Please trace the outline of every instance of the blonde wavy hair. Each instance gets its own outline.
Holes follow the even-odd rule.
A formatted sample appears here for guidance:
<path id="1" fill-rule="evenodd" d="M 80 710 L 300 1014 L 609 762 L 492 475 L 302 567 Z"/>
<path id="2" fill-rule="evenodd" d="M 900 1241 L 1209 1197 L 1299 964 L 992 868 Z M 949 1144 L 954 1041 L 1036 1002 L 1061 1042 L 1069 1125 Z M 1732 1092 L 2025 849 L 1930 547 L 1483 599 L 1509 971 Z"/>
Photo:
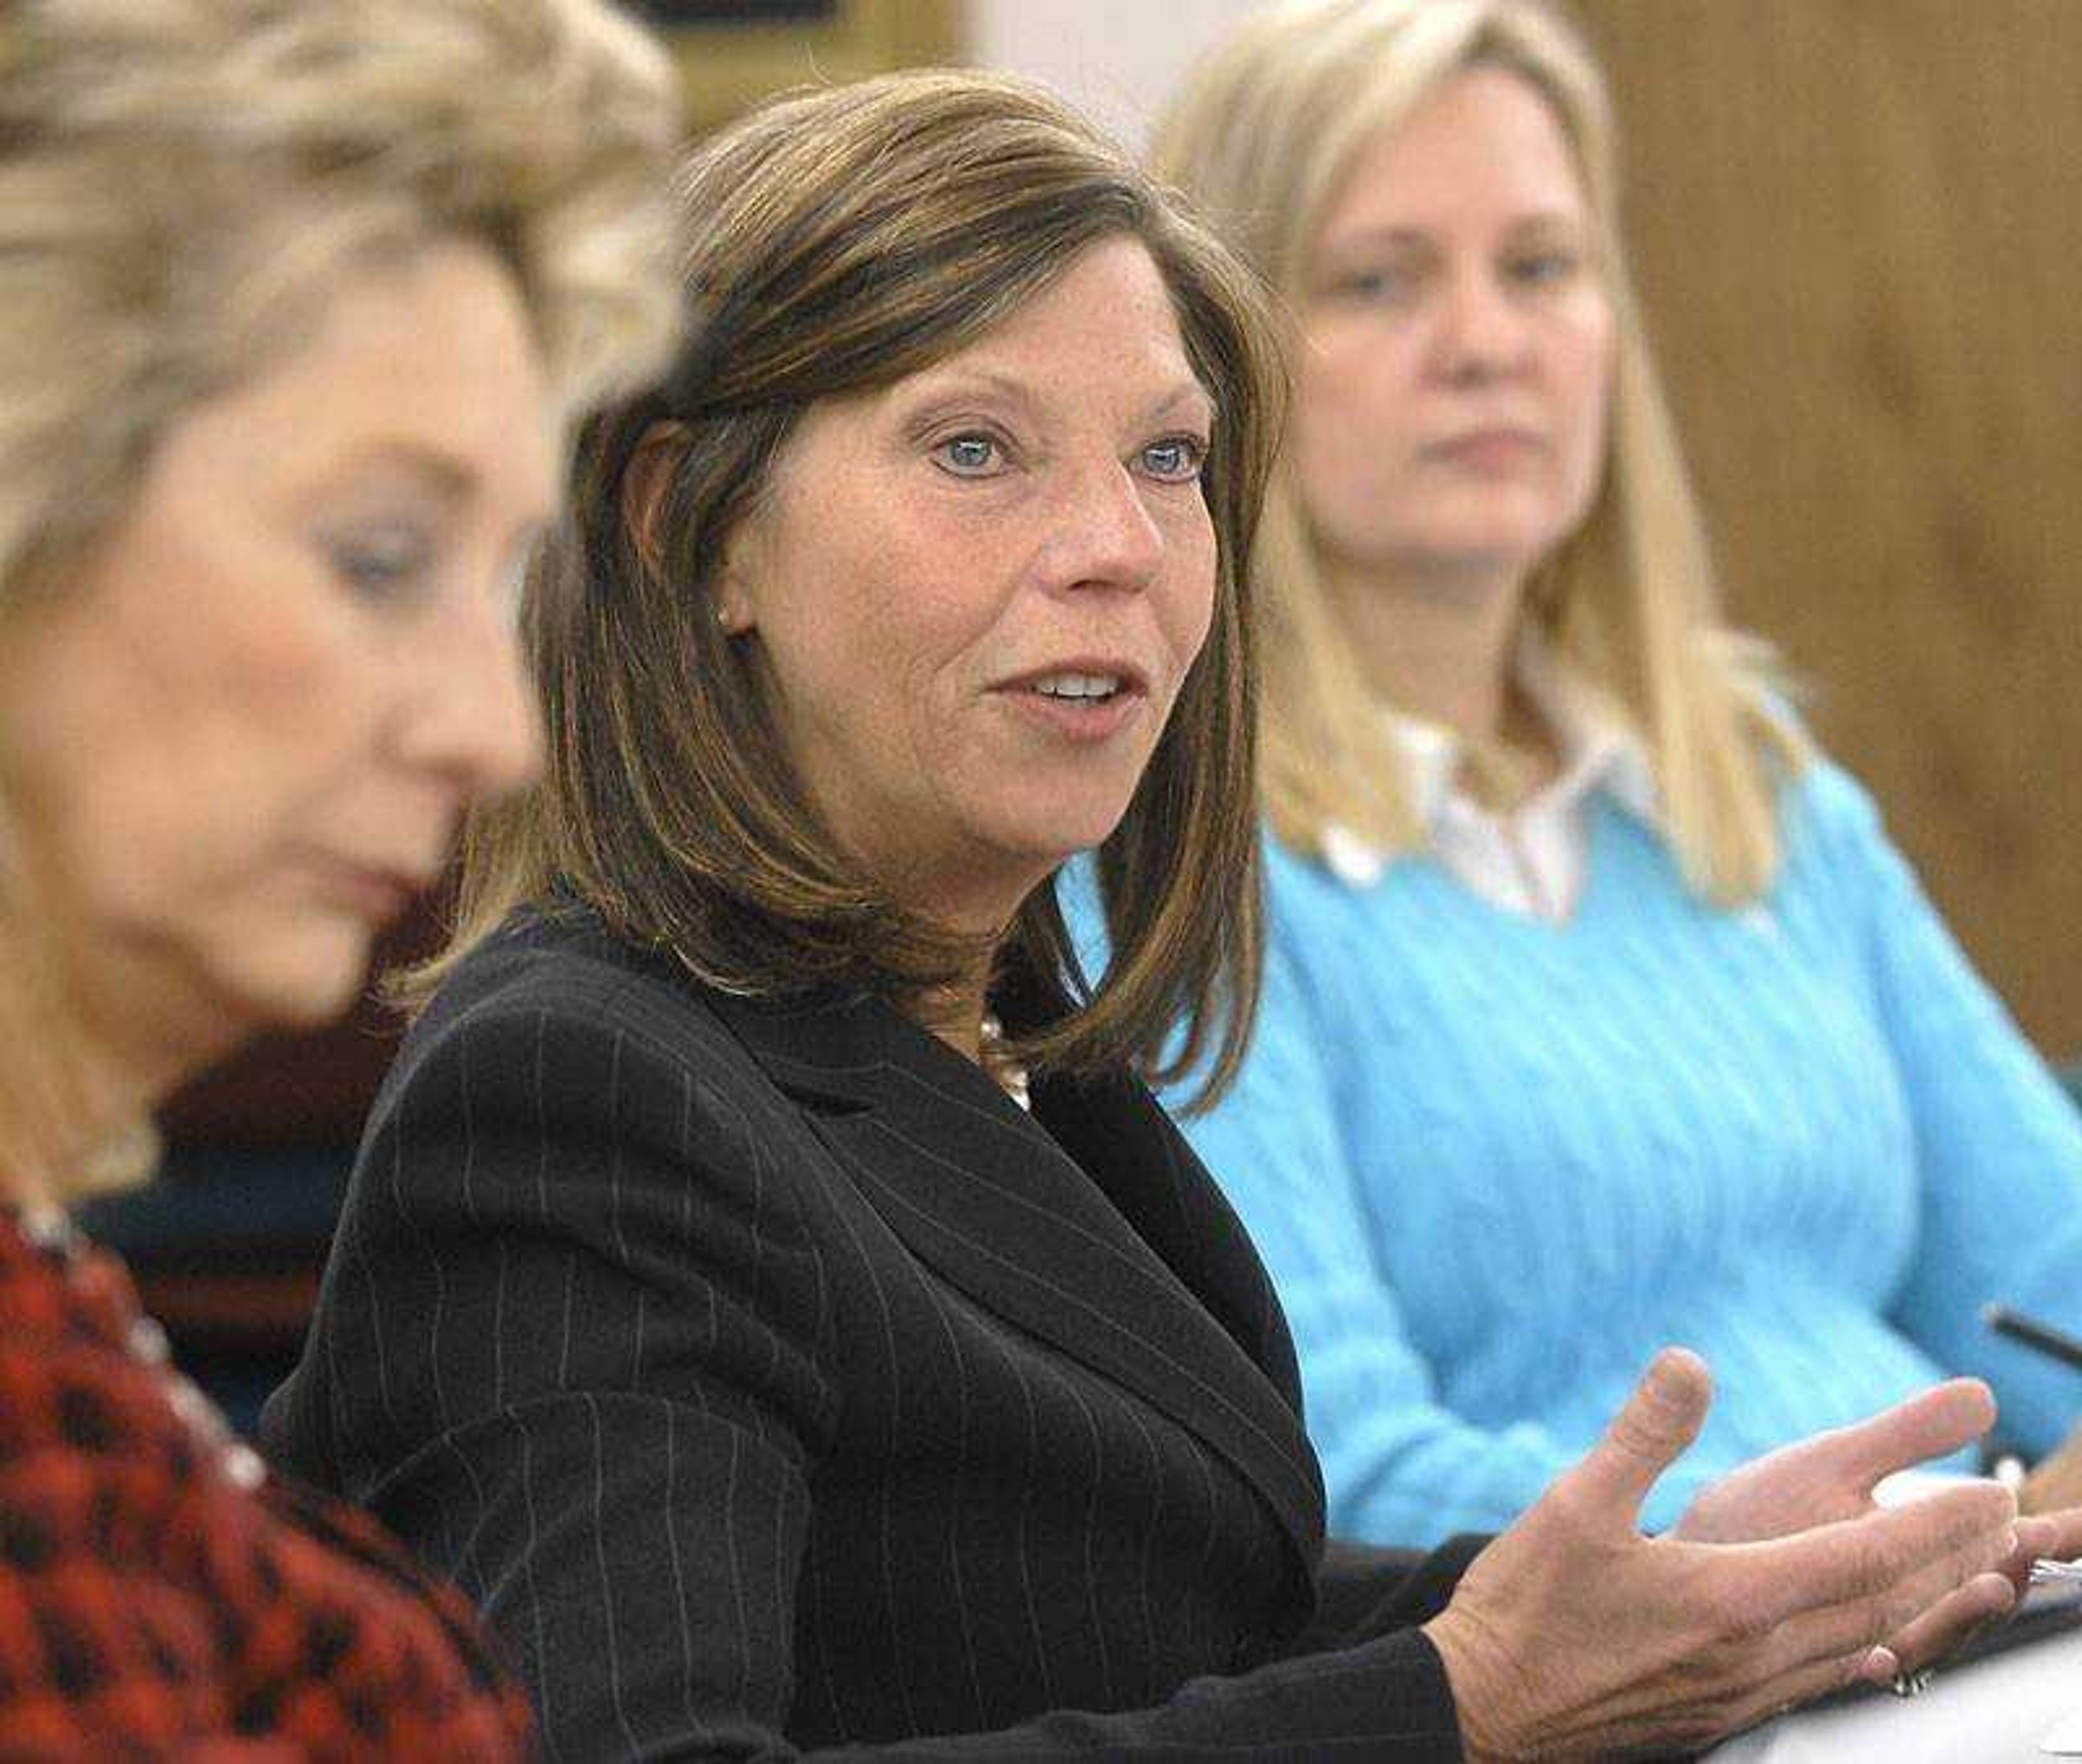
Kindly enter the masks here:
<path id="1" fill-rule="evenodd" d="M 1807 756 L 1800 732 L 1782 712 L 1768 648 L 1722 625 L 1709 548 L 1623 257 L 1614 122 L 1605 83 L 1587 47 L 1554 10 L 1537 0 L 1284 0 L 1253 15 L 1189 75 L 1156 132 L 1155 168 L 1195 200 L 1296 314 L 1302 308 L 1312 249 L 1331 199 L 1357 151 L 1443 83 L 1473 67 L 1502 68 L 1526 80 L 1550 107 L 1575 158 L 1595 221 L 1617 346 L 1608 454 L 1599 490 L 1584 521 L 1536 570 L 1524 603 L 1550 649 L 1591 682 L 1641 739 L 1652 759 L 1667 836 L 1695 892 L 1723 906 L 1753 899 L 1770 886 L 1781 857 L 1777 792 Z M 1275 474 L 1254 559 L 1264 629 L 1262 793 L 1273 831 L 1296 849 L 1319 853 L 1326 827 L 1338 823 L 1389 854 L 1421 848 L 1425 840 L 1387 725 L 1337 612 L 1298 490 L 1284 464 Z"/>
<path id="2" fill-rule="evenodd" d="M 65 593 L 70 565 L 122 516 L 159 441 L 184 414 L 293 346 L 343 273 L 457 238 L 483 246 L 511 273 L 528 312 L 552 385 L 572 414 L 655 373 L 676 338 L 679 301 L 663 192 L 679 128 L 676 85 L 668 57 L 645 33 L 598 0 L 22 0 L 0 8 L 0 642 L 23 597 Z M 25 874 L 23 834 L 0 798 L 0 1030 L 11 1052 L 0 1078 L 0 1156 L 77 1143 L 88 1097 L 49 922 L 61 907 Z M 120 1121 L 99 1122 L 90 1138 L 135 1140 Z"/>

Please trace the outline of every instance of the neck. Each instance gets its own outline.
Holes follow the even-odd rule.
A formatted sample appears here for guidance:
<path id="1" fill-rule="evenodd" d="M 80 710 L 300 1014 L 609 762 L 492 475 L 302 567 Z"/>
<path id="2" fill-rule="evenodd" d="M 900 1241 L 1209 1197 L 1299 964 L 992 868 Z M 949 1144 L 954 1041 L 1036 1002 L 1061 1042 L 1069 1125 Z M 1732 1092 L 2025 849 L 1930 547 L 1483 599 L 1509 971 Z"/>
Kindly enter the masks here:
<path id="1" fill-rule="evenodd" d="M 1515 568 L 1442 570 L 1429 572 L 1334 566 L 1330 575 L 1331 591 L 1366 677 L 1376 693 L 1398 708 L 1446 726 L 1474 742 L 1492 741 L 1510 733 L 1513 711 L 1512 673 L 1524 592 L 1524 574 Z"/>
<path id="2" fill-rule="evenodd" d="M 910 1013 L 915 1021 L 971 1063 L 983 1064 L 981 1025 L 988 1008 L 985 984 L 980 979 L 934 990 L 921 997 Z"/>
<path id="3" fill-rule="evenodd" d="M 0 1031 L 13 1046 L 0 1078 L 0 1198 L 21 1204 L 63 1204 L 106 1181 L 111 1150 L 134 1142 L 151 1109 L 200 1063 L 195 1046 L 179 1049 L 178 1036 L 152 1034 L 152 1015 L 146 1008 L 91 1013 L 62 1002 L 78 998 L 78 989 L 36 962 L 33 976 L 0 998 Z"/>
<path id="4" fill-rule="evenodd" d="M 0 1200 L 23 1206 L 61 1205 L 105 1183 L 95 1181 L 111 1152 L 145 1117 L 152 1097 L 82 1049 L 79 1058 L 16 1062 L 0 1093 Z"/>
<path id="5" fill-rule="evenodd" d="M 967 944 L 967 971 L 956 980 L 920 996 L 905 1013 L 967 1059 L 983 1064 L 980 1025 L 987 1009 L 990 981 L 1001 949 L 1029 895 L 1047 880 L 1060 860 L 1038 861 L 1014 870 L 997 857 L 967 867 L 948 860 L 929 866 L 913 858 L 903 865 L 877 861 L 871 853 L 866 861 L 893 896 L 904 900 L 923 920 Z"/>

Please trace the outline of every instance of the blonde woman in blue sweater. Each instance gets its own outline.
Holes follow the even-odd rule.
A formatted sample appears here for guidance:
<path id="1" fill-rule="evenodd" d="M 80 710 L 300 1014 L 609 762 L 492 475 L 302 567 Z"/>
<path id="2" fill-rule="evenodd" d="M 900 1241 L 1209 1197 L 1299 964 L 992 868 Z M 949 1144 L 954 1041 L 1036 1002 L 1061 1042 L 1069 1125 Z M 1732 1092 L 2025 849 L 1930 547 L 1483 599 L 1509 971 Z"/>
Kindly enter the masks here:
<path id="1" fill-rule="evenodd" d="M 1720 628 L 1707 554 L 1614 232 L 1613 139 L 1602 78 L 1555 15 L 1526 0 L 1304 0 L 1267 6 L 1196 71 L 1158 135 L 1159 168 L 1195 195 L 1283 296 L 1294 316 L 1296 406 L 1258 553 L 1269 666 L 1265 714 L 1272 949 L 1257 1041 L 1239 1085 L 1191 1131 L 1272 1267 L 1293 1326 L 1337 1526 L 1356 1535 L 1422 1541 L 1506 1524 L 1587 1446 L 1658 1346 L 1674 1341 L 1704 1353 L 1722 1392 L 1697 1450 L 1659 1488 L 1647 1518 L 1667 1523 L 1706 1480 L 1763 1450 L 1872 1412 L 1954 1370 L 1991 1380 L 2012 1442 L 2049 1452 L 2082 1410 L 2082 1379 L 1991 1338 L 1979 1308 L 1999 1299 L 2082 1328 L 2082 1131 L 2066 1101 L 1933 913 L 1858 785 L 1812 748 L 1771 691 L 1757 648 Z"/>

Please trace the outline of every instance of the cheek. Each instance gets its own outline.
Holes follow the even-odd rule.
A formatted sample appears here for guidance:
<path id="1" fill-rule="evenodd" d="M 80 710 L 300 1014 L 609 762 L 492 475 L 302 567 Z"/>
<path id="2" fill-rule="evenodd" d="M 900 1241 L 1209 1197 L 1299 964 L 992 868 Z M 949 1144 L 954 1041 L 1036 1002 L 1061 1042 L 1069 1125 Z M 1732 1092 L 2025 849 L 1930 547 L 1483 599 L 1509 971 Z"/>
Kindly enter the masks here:
<path id="1" fill-rule="evenodd" d="M 1603 460 L 1616 368 L 1615 326 L 1608 302 L 1600 296 L 1590 300 L 1556 340 L 1556 389 L 1569 410 L 1568 431 L 1577 447 L 1594 462 Z"/>
<path id="2" fill-rule="evenodd" d="M 1151 606 L 1174 667 L 1173 690 L 1176 690 L 1203 648 L 1212 624 L 1216 597 L 1216 575 L 1219 554 L 1211 518 L 1203 504 L 1195 499 L 1190 510 L 1182 510 L 1167 537 L 1165 569 L 1151 594 Z"/>
<path id="3" fill-rule="evenodd" d="M 1412 432 L 1417 399 L 1414 385 L 1395 339 L 1375 326 L 1361 334 L 1355 326 L 1309 350 L 1296 382 L 1290 433 L 1296 481 L 1316 519 L 1340 529 L 1364 518 L 1392 485 Z"/>
<path id="4" fill-rule="evenodd" d="M 1586 389 L 1582 406 L 1583 415 L 1574 438 L 1576 455 L 1570 463 L 1579 516 L 1587 509 L 1604 475 L 1610 452 L 1612 386 L 1608 377 L 1601 373 L 1593 377 Z"/>
<path id="5" fill-rule="evenodd" d="M 196 762 L 247 772 L 258 780 L 280 765 L 309 766 L 314 756 L 348 741 L 353 725 L 372 714 L 387 648 L 382 614 L 349 600 L 322 571 L 306 545 L 257 526 L 250 516 L 236 534 L 195 532 L 185 520 L 155 550 L 124 559 L 120 625 L 124 674 L 138 683 L 137 715 L 192 748 Z M 402 632 L 388 634 L 390 644 L 406 641 Z"/>
<path id="6" fill-rule="evenodd" d="M 944 659 L 958 639 L 947 630 L 951 617 L 929 592 L 896 592 L 891 584 L 907 579 L 903 559 L 885 548 L 870 554 L 828 551 L 816 560 L 792 559 L 785 580 L 792 584 L 816 584 L 816 593 L 791 595 L 785 603 L 770 602 L 761 629 L 769 666 L 799 764 L 829 785 L 869 765 L 880 769 L 915 763 L 921 746 L 945 728 L 951 685 Z"/>
<path id="7" fill-rule="evenodd" d="M 386 667 L 368 644 L 354 642 L 328 617 L 297 617 L 293 603 L 283 606 L 272 630 L 263 622 L 221 624 L 209 653 L 193 653 L 119 729 L 124 770 L 102 831 L 124 830 L 140 894 L 151 895 L 169 915 L 231 911 L 270 899 L 283 863 L 294 848 L 334 836 L 335 820 L 352 819 L 356 835 L 388 840 L 394 798 L 377 777 Z"/>
<path id="8" fill-rule="evenodd" d="M 272 629 L 253 625 L 230 629 L 208 666 L 198 668 L 179 683 L 183 703 L 165 708 L 166 726 L 184 731 L 188 770 L 217 787 L 247 792 L 256 840 L 304 797 L 356 772 L 373 751 L 386 667 L 327 619 L 297 619 L 284 607 Z"/>
<path id="9" fill-rule="evenodd" d="M 1211 528 L 1203 531 L 1190 567 L 1187 585 L 1179 597 L 1180 618 L 1177 626 L 1184 666 L 1190 667 L 1206 642 L 1212 623 L 1217 596 L 1218 548 Z"/>
<path id="10" fill-rule="evenodd" d="M 1372 383 L 1382 369 L 1379 359 L 1358 346 L 1357 339 L 1347 335 L 1310 347 L 1295 383 L 1295 405 L 1292 419 L 1297 453 L 1315 466 L 1349 454 L 1354 443 L 1362 439 L 1380 415 L 1375 408 L 1383 401 Z"/>

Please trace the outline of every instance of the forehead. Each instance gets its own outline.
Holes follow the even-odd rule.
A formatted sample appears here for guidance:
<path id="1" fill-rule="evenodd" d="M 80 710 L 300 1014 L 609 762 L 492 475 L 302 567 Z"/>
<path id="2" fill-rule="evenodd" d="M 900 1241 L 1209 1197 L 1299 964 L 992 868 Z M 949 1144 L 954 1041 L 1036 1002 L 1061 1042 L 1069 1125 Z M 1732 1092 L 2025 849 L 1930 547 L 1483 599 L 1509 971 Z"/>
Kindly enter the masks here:
<path id="1" fill-rule="evenodd" d="M 1195 373 L 1170 287 L 1153 257 L 1140 240 L 1125 235 L 1101 240 L 1083 249 L 1033 296 L 974 341 L 897 383 L 900 389 L 977 376 L 1016 378 L 1035 397 L 1095 390 L 1132 403 L 1158 396 L 1203 391 Z"/>
<path id="2" fill-rule="evenodd" d="M 270 479 L 285 486 L 323 476 L 358 455 L 375 453 L 445 461 L 451 475 L 529 518 L 548 507 L 555 493 L 556 461 L 550 389 L 521 297 L 510 276 L 487 250 L 461 242 L 434 245 L 401 260 L 359 267 L 344 276 L 314 305 L 294 343 L 274 353 L 247 380 L 196 411 L 183 426 L 221 465 L 234 453 L 262 460 Z"/>
<path id="3" fill-rule="evenodd" d="M 1337 183 L 1325 212 L 1324 234 L 1376 225 L 1443 226 L 1478 206 L 1528 215 L 1583 216 L 1588 204 L 1580 172 L 1560 119 L 1546 96 L 1522 74 L 1499 67 L 1478 66 L 1453 74 L 1424 95 L 1402 118 L 1363 138 Z"/>

